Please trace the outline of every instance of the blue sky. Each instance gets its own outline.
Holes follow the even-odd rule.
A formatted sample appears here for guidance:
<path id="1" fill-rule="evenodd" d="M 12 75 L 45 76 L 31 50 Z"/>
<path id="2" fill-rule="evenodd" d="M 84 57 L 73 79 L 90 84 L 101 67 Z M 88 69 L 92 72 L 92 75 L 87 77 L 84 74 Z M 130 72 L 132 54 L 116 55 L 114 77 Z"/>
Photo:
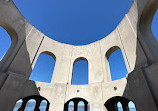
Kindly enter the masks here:
<path id="1" fill-rule="evenodd" d="M 75 45 L 83 45 L 88 44 L 94 42 L 103 38 L 113 31 L 120 22 L 124 16 L 128 11 L 133 0 L 13 0 L 21 12 L 28 21 L 47 36 L 51 38 L 60 42 Z M 47 55 L 40 55 L 33 71 L 30 78 L 32 80 L 46 82 L 50 82 L 55 64 L 55 60 Z M 117 50 L 110 56 L 109 61 L 112 78 L 114 80 L 120 79 L 120 78 L 124 77 L 127 73 L 122 55 L 120 50 Z M 88 84 L 88 61 L 79 61 L 74 65 L 73 72 L 73 77 L 72 84 L 78 84 L 76 85 L 84 84 Z M 10 39 L 4 29 L 0 27 L 0 59 L 4 55 L 10 45 Z M 158 38 L 158 11 L 153 20 L 152 31 L 156 38 Z"/>

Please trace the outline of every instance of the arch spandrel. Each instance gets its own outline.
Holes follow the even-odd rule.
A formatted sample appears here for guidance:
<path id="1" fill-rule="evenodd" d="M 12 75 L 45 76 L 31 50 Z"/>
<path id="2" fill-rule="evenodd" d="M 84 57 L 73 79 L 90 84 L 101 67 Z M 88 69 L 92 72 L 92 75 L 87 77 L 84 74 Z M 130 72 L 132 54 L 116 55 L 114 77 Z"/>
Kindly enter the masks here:
<path id="1" fill-rule="evenodd" d="M 117 95 L 118 96 L 122 96 L 124 93 L 124 91 L 126 87 L 127 82 L 126 78 L 121 78 L 123 79 L 119 79 L 111 82 L 106 83 L 102 83 L 102 86 L 103 90 L 102 88 L 103 94 L 102 92 L 103 96 L 103 100 L 107 100 L 111 98 L 115 95 L 116 96 Z"/>

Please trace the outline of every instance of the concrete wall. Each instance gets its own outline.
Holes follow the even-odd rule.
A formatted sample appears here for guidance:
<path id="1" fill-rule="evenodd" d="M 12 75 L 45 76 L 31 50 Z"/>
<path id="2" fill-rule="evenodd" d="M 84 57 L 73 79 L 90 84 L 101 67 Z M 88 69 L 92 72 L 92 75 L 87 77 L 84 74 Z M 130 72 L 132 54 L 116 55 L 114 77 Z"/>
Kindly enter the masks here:
<path id="1" fill-rule="evenodd" d="M 50 103 L 49 111 L 63 111 L 64 105 L 66 102 L 73 98 L 79 97 L 87 100 L 90 104 L 90 111 L 107 111 L 104 105 L 109 99 L 117 96 L 126 98 L 134 102 L 138 111 L 157 111 L 158 103 L 157 85 L 158 55 L 158 44 L 151 31 L 151 25 L 152 19 L 158 7 L 158 0 L 134 0 L 129 11 L 114 31 L 103 39 L 90 44 L 81 46 L 77 46 L 60 43 L 49 38 L 43 34 L 34 27 L 24 18 L 11 0 L 0 0 L 0 24 L 8 33 L 12 39 L 12 43 L 10 47 L 0 63 L 0 110 L 7 111 L 11 111 L 16 103 L 17 100 L 33 95 L 40 95 L 47 99 Z M 29 80 L 30 75 L 39 55 L 44 53 L 52 56 L 56 62 L 51 83 L 44 83 Z M 111 79 L 110 69 L 108 61 L 108 57 L 118 48 L 121 49 L 128 72 L 127 77 L 119 80 L 113 81 Z M 89 81 L 89 85 L 71 85 L 72 74 L 74 62 L 77 58 L 81 59 L 85 58 L 88 62 Z M 39 86 L 41 90 L 38 90 Z"/>

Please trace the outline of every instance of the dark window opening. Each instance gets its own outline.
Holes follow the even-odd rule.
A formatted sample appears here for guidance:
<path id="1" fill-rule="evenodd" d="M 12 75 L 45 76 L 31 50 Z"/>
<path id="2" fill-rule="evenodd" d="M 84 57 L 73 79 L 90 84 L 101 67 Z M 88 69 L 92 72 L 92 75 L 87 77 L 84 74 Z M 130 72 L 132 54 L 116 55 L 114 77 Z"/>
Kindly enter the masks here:
<path id="1" fill-rule="evenodd" d="M 15 106 L 13 110 L 14 111 L 41 111 L 39 110 L 44 111 L 48 111 L 49 110 L 49 106 L 50 104 L 48 100 L 43 97 L 35 95 L 33 96 L 29 96 L 25 98 L 21 99 L 18 101 L 17 101 Z"/>
<path id="2" fill-rule="evenodd" d="M 104 104 L 108 111 L 136 111 L 136 108 L 134 103 L 126 98 L 117 96 L 115 97 L 113 97 L 106 101 L 105 104 Z"/>
<path id="3" fill-rule="evenodd" d="M 90 111 L 90 106 L 88 102 L 89 101 L 84 100 L 86 99 L 78 98 L 75 98 L 71 99 L 65 103 L 64 107 L 64 111 Z"/>

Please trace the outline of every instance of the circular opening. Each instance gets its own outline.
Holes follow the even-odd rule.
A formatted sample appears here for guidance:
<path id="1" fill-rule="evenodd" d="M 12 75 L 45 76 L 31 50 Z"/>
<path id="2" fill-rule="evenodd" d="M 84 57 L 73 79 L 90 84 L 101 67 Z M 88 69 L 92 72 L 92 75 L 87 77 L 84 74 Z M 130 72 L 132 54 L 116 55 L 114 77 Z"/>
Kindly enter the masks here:
<path id="1" fill-rule="evenodd" d="M 117 89 L 117 87 L 114 87 L 115 92 Z"/>
<path id="2" fill-rule="evenodd" d="M 65 0 L 48 0 L 50 1 L 42 0 L 13 0 L 20 11 L 29 22 L 38 29 L 46 35 L 51 38 L 60 42 L 69 44 L 78 45 L 83 45 L 88 44 L 94 42 L 103 38 L 113 31 L 123 18 L 128 11 L 131 5 L 132 1 L 133 0 Z"/>

